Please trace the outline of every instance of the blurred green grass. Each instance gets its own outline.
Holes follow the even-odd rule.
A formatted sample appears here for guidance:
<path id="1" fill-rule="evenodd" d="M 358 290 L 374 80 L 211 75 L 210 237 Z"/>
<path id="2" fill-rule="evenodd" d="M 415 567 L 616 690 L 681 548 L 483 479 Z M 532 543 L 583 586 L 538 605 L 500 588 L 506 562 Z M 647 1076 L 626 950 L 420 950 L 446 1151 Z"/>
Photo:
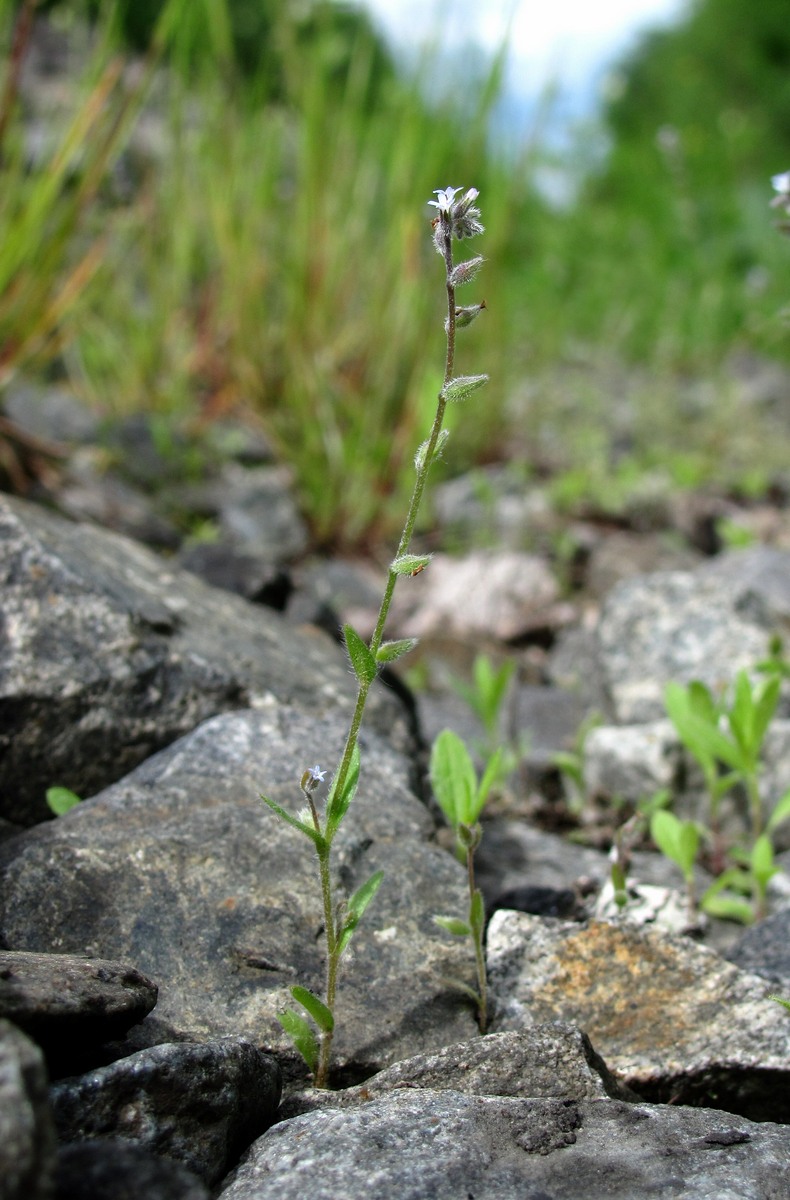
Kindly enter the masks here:
<path id="1" fill-rule="evenodd" d="M 409 76 L 395 71 L 362 23 L 341 38 L 328 6 L 318 8 L 308 39 L 289 5 L 276 10 L 272 32 L 278 76 L 272 87 L 270 54 L 257 72 L 235 62 L 227 0 L 196 0 L 172 9 L 167 31 L 169 62 L 159 68 L 142 120 L 159 126 L 163 150 L 135 167 L 123 198 L 96 187 L 96 172 L 109 172 L 118 149 L 76 175 L 93 181 L 80 208 L 64 208 L 72 194 L 13 156 L 2 161 L 1 236 L 17 253 L 0 276 L 0 360 L 25 369 L 36 362 L 29 336 L 86 260 L 91 268 L 51 319 L 49 339 L 75 386 L 99 407 L 119 414 L 142 411 L 196 426 L 240 409 L 254 412 L 293 475 L 317 544 L 329 547 L 371 545 L 398 523 L 412 480 L 412 455 L 425 430 L 441 378 L 444 296 L 425 203 L 438 186 L 477 186 L 487 232 L 481 247 L 488 260 L 468 299 L 487 298 L 487 311 L 460 343 L 458 369 L 492 375 L 487 393 L 452 414 L 453 432 L 442 469 L 449 473 L 517 455 L 541 469 L 570 474 L 570 488 L 602 487 L 622 457 L 636 474 L 663 462 L 678 486 L 711 482 L 732 488 L 758 467 L 768 484 L 786 461 L 790 437 L 775 411 L 742 410 L 729 378 L 733 353 L 748 352 L 787 361 L 790 342 L 783 313 L 790 290 L 790 245 L 772 228 L 769 173 L 789 164 L 755 165 L 744 175 L 736 144 L 741 132 L 723 123 L 702 155 L 682 130 L 621 146 L 590 162 L 588 130 L 560 159 L 537 132 L 518 157 L 498 149 L 489 136 L 491 113 L 500 93 L 503 58 L 438 94 L 426 85 L 437 65 L 429 54 Z M 24 196 L 50 182 L 47 221 L 67 212 L 56 259 L 32 253 L 47 224 L 21 236 L 9 213 L 31 210 Z M 574 190 L 570 204 L 558 208 L 542 197 L 538 178 L 547 166 L 566 172 Z M 690 406 L 687 381 L 708 379 L 715 399 Z M 31 278 L 29 306 L 14 302 L 23 270 Z M 26 338 L 32 353 L 14 359 L 8 350 Z M 97 62 L 115 28 L 110 20 L 96 49 Z M 6 3 L 2 46 L 10 46 L 10 8 Z M 96 145 L 85 125 L 84 147 Z"/>

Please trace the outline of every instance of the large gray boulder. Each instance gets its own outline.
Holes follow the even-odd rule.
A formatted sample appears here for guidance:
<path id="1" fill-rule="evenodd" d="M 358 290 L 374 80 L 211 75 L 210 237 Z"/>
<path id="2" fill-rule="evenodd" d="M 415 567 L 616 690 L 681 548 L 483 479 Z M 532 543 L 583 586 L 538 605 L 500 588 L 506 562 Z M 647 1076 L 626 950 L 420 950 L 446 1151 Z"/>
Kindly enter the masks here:
<path id="1" fill-rule="evenodd" d="M 320 891 L 312 843 L 273 814 L 258 798 L 260 791 L 295 813 L 303 804 L 298 779 L 316 761 L 331 769 L 339 761 L 346 725 L 337 715 L 320 718 L 273 703 L 268 709 L 217 716 L 143 764 L 124 779 L 54 822 L 44 823 L 0 845 L 0 941 L 11 949 L 91 955 L 129 960 L 159 985 L 159 1000 L 151 1019 L 159 1022 L 159 1042 L 186 1033 L 205 1040 L 235 1033 L 288 1055 L 291 1047 L 276 1018 L 295 982 L 322 991 L 324 967 Z M 362 769 L 358 794 L 335 841 L 333 865 L 340 895 L 348 895 L 378 869 L 385 870 L 384 883 L 361 923 L 343 963 L 339 993 L 336 1062 L 369 1073 L 403 1057 L 465 1039 L 476 1029 L 471 1005 L 445 981 L 453 977 L 475 982 L 469 947 L 435 927 L 431 914 L 464 912 L 466 875 L 457 860 L 430 841 L 435 828 L 426 808 L 409 789 L 410 764 L 372 731 L 362 736 Z"/>
<path id="2" fill-rule="evenodd" d="M 0 816 L 25 826 L 50 816 L 45 803 L 46 788 L 57 783 L 87 796 L 115 781 L 153 753 L 216 713 L 279 701 L 314 714 L 351 712 L 356 688 L 342 651 L 320 631 L 295 629 L 279 615 L 205 584 L 126 538 L 91 526 L 74 524 L 19 500 L 0 496 Z M 410 744 L 406 714 L 393 694 L 377 684 L 370 697 L 368 721 L 402 748 Z"/>
<path id="3" fill-rule="evenodd" d="M 55 1161 L 56 1143 L 54 1125 L 47 1101 L 47 1077 L 41 1052 L 30 1039 L 9 1021 L 0 1019 L 0 1195 L 3 1200 L 49 1200 Z"/>
<path id="4" fill-rule="evenodd" d="M 563 1200 L 632 1200 L 653 1195 L 701 1200 L 762 1200 L 787 1194 L 790 1189 L 790 1135 L 784 1126 L 756 1123 L 713 1110 L 635 1105 L 613 1100 L 524 1099 L 462 1094 L 454 1091 L 409 1090 L 393 1092 L 353 1109 L 328 1109 L 299 1116 L 273 1127 L 251 1147 L 219 1196 L 224 1200 L 334 1200 L 452 1200 L 524 1200 L 528 1197 Z"/>

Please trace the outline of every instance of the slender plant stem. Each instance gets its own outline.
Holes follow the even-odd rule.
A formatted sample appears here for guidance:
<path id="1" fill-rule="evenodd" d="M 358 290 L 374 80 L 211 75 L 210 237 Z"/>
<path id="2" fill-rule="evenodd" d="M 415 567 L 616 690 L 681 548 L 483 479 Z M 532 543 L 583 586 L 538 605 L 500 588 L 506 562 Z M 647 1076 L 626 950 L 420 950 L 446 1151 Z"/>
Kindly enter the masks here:
<path id="1" fill-rule="evenodd" d="M 474 917 L 475 897 L 477 891 L 474 870 L 474 846 L 468 846 L 466 851 L 468 884 L 470 908 L 469 913 L 469 923 L 472 930 L 472 938 L 474 945 L 477 972 L 479 1005 L 478 1012 L 478 1023 L 481 1034 L 486 1033 L 487 1023 L 487 982 L 485 956 L 483 948 L 482 935 L 482 930 L 478 927 Z"/>
<path id="2" fill-rule="evenodd" d="M 333 1014 L 338 964 L 338 939 L 335 927 L 332 903 L 331 876 L 329 862 L 329 844 L 326 848 L 318 851 L 327 952 L 326 973 L 326 1006 Z M 322 1031 L 320 1047 L 319 1063 L 315 1078 L 315 1085 L 318 1089 L 327 1087 L 333 1035 L 333 1029 Z"/>

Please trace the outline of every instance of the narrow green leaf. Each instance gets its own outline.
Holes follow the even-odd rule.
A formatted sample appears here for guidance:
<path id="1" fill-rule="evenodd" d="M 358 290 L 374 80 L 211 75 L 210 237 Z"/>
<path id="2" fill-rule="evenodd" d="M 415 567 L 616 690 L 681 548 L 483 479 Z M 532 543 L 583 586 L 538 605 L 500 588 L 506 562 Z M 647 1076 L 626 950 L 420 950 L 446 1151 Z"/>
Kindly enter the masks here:
<path id="1" fill-rule="evenodd" d="M 484 928 L 485 922 L 485 907 L 482 892 L 477 888 L 473 894 L 470 906 L 470 915 L 469 922 L 474 933 L 481 934 Z"/>
<path id="2" fill-rule="evenodd" d="M 260 794 L 260 799 L 274 812 L 287 823 L 307 836 L 313 842 L 317 849 L 323 849 L 326 845 L 326 838 L 311 825 L 296 818 L 267 796 Z"/>
<path id="3" fill-rule="evenodd" d="M 304 987 L 295 984 L 290 990 L 293 997 L 308 1013 L 313 1019 L 321 1030 L 325 1032 L 331 1032 L 334 1028 L 334 1018 L 332 1012 L 321 999 Z"/>
<path id="4" fill-rule="evenodd" d="M 348 901 L 348 911 L 358 919 L 363 915 L 366 909 L 378 891 L 384 877 L 384 872 L 380 870 L 374 874 L 352 894 Z"/>
<path id="5" fill-rule="evenodd" d="M 486 384 L 489 378 L 487 374 L 471 376 L 459 376 L 449 381 L 442 389 L 442 395 L 447 402 L 456 402 L 464 400 L 473 392 Z"/>
<path id="6" fill-rule="evenodd" d="M 650 824 L 651 837 L 661 852 L 678 866 L 687 879 L 690 874 L 698 844 L 698 833 L 692 822 L 682 822 L 672 813 L 662 809 L 652 813 Z"/>
<path id="7" fill-rule="evenodd" d="M 771 833 L 784 821 L 790 816 L 790 791 L 787 791 L 780 799 L 774 807 L 768 819 L 766 826 L 766 832 Z"/>
<path id="8" fill-rule="evenodd" d="M 750 861 L 751 869 L 758 883 L 764 887 L 777 872 L 779 868 L 775 865 L 773 847 L 770 839 L 766 834 L 762 834 L 756 840 L 751 853 Z"/>
<path id="9" fill-rule="evenodd" d="M 384 871 L 377 871 L 358 889 L 349 898 L 347 906 L 348 912 L 338 939 L 338 954 L 341 955 L 345 951 L 362 916 L 378 890 L 384 876 Z"/>
<path id="10" fill-rule="evenodd" d="M 468 937 L 472 935 L 472 930 L 469 924 L 459 918 L 447 916 L 441 916 L 435 915 L 433 918 L 434 923 L 455 937 Z"/>
<path id="11" fill-rule="evenodd" d="M 750 904 L 744 900 L 729 894 L 715 894 L 717 895 L 703 897 L 701 904 L 702 910 L 709 915 L 729 920 L 734 920 L 747 925 L 753 923 L 754 915 Z"/>
<path id="12" fill-rule="evenodd" d="M 500 746 L 489 759 L 486 765 L 477 790 L 475 820 L 482 813 L 491 791 L 495 785 L 503 780 L 505 773 L 505 764 L 507 760 L 504 748 Z"/>
<path id="13" fill-rule="evenodd" d="M 406 575 L 411 576 L 419 574 L 428 566 L 431 560 L 432 556 L 428 555 L 404 554 L 394 559 L 390 565 L 390 569 L 397 575 L 402 576 Z"/>
<path id="14" fill-rule="evenodd" d="M 790 1000 L 773 994 L 768 996 L 768 1000 L 769 999 L 783 1006 L 790 1011 Z"/>
<path id="15" fill-rule="evenodd" d="M 461 823 L 472 824 L 475 818 L 468 819 L 476 806 L 477 792 L 477 777 L 470 755 L 461 738 L 451 730 L 444 730 L 437 736 L 432 748 L 430 762 L 430 777 L 435 796 L 448 822 L 455 828 Z"/>
<path id="16" fill-rule="evenodd" d="M 757 755 L 761 748 L 769 725 L 775 714 L 779 699 L 781 686 L 780 678 L 774 676 L 768 680 L 758 689 L 755 709 L 753 730 L 754 746 L 754 751 Z"/>
<path id="17" fill-rule="evenodd" d="M 326 836 L 330 841 L 341 823 L 356 792 L 358 784 L 360 771 L 360 754 L 358 745 L 355 745 L 352 754 L 350 767 L 342 788 L 339 794 L 336 786 L 337 775 L 333 780 L 327 800 Z"/>
<path id="18" fill-rule="evenodd" d="M 406 638 L 382 643 L 379 647 L 376 653 L 376 660 L 380 663 L 387 663 L 392 662 L 409 653 L 418 645 L 418 638 Z"/>
<path id="19" fill-rule="evenodd" d="M 315 1034 L 304 1018 L 293 1010 L 289 1009 L 277 1015 L 277 1019 L 290 1038 L 311 1071 L 315 1074 L 318 1064 L 319 1049 Z"/>
<path id="20" fill-rule="evenodd" d="M 58 786 L 47 788 L 45 795 L 46 797 L 46 803 L 55 816 L 60 816 L 64 815 L 72 808 L 81 803 L 81 797 L 69 789 Z"/>
<path id="21" fill-rule="evenodd" d="M 478 1008 L 481 1006 L 481 999 L 477 991 L 463 981 L 453 977 L 442 977 L 442 982 L 460 991 L 472 999 Z"/>
<path id="22" fill-rule="evenodd" d="M 361 684 L 368 685 L 375 679 L 377 672 L 377 663 L 369 648 L 362 639 L 350 625 L 346 624 L 343 627 L 343 633 L 346 646 L 352 666 L 357 677 Z"/>

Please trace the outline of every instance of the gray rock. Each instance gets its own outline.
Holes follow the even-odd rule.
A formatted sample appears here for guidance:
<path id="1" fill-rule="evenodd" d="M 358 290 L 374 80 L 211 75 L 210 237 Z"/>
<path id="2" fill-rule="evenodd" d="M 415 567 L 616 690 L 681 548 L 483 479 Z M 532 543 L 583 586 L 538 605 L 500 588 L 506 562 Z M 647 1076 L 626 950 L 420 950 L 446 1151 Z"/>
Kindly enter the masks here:
<path id="1" fill-rule="evenodd" d="M 210 1191 L 200 1179 L 180 1163 L 150 1153 L 145 1147 L 119 1139 L 108 1138 L 77 1143 L 61 1147 L 58 1156 L 53 1200 L 142 1200 L 210 1200 Z"/>
<path id="2" fill-rule="evenodd" d="M 56 1082 L 49 1091 L 56 1129 L 62 1142 L 76 1142 L 102 1137 L 119 1138 L 142 1145 L 155 1154 L 181 1162 L 208 1184 L 213 1184 L 224 1175 L 242 1151 L 273 1122 L 280 1098 L 281 1076 L 276 1061 L 260 1052 L 252 1043 L 238 1038 L 204 1044 L 179 1043 L 155 1046 L 84 1075 Z"/>
<path id="3" fill-rule="evenodd" d="M 71 524 L 21 501 L 3 497 L 0 501 L 0 671 L 0 815 L 25 826 L 50 815 L 43 799 L 47 786 L 60 783 L 85 796 L 114 781 L 155 751 L 217 712 L 280 700 L 317 714 L 328 711 L 350 713 L 355 687 L 342 651 L 321 634 L 295 630 L 274 613 L 202 584 L 193 576 L 168 565 L 146 549 L 107 531 Z M 367 719 L 402 747 L 410 744 L 407 721 L 394 695 L 376 684 L 371 694 Z"/>
<path id="4" fill-rule="evenodd" d="M 614 1074 L 640 1095 L 653 1101 L 716 1105 L 756 1120 L 790 1121 L 790 1025 L 769 997 L 767 980 L 742 972 L 710 950 L 683 939 L 623 923 L 591 922 L 585 926 L 502 911 L 495 914 L 488 928 L 488 961 L 494 1029 L 517 1029 L 545 1020 L 567 1020 L 583 1028 Z"/>
<path id="5" fill-rule="evenodd" d="M 776 626 L 767 607 L 748 602 L 748 593 L 733 582 L 699 572 L 667 572 L 626 580 L 617 585 L 604 603 L 597 628 L 597 651 L 614 720 L 618 724 L 638 724 L 660 719 L 665 715 L 663 695 L 667 682 L 686 683 L 699 678 L 717 693 L 726 689 L 740 668 L 752 668 L 766 653 L 770 635 Z"/>
<path id="6" fill-rule="evenodd" d="M 773 982 L 776 990 L 786 997 L 790 997 L 790 908 L 786 907 L 748 928 L 726 954 L 727 959 L 743 970 L 758 974 Z"/>
<path id="7" fill-rule="evenodd" d="M 584 742 L 583 765 L 585 793 L 590 796 L 601 796 L 632 801 L 649 796 L 661 789 L 676 789 L 684 756 L 672 722 L 667 719 L 638 725 L 616 726 L 596 726 L 588 732 Z"/>
<path id="8" fill-rule="evenodd" d="M 476 551 L 458 560 L 442 554 L 434 555 L 429 567 L 414 580 L 412 590 L 403 589 L 396 598 L 394 622 L 405 636 L 423 636 L 440 633 L 444 636 L 471 636 L 491 638 L 508 641 L 548 625 L 555 627 L 568 619 L 568 611 L 557 607 L 559 588 L 545 561 L 537 556 L 516 552 L 494 552 Z"/>
<path id="9" fill-rule="evenodd" d="M 221 536 L 235 548 L 269 562 L 281 563 L 302 555 L 308 547 L 308 532 L 291 492 L 291 474 L 282 467 L 264 466 L 245 469 L 235 464 L 227 464 L 217 487 L 217 512 Z"/>
<path id="10" fill-rule="evenodd" d="M 291 1045 L 276 1019 L 293 983 L 323 989 L 320 892 L 312 847 L 257 799 L 261 790 L 294 813 L 303 805 L 298 783 L 302 771 L 316 761 L 329 767 L 338 761 L 346 732 L 339 716 L 320 719 L 274 705 L 267 711 L 227 714 L 214 718 L 98 796 L 0 846 L 0 940 L 10 948 L 119 957 L 133 961 L 159 984 L 158 1019 L 177 1033 L 191 1031 L 202 1038 L 236 1033 L 289 1054 Z M 427 842 L 434 825 L 424 805 L 408 790 L 410 764 L 373 733 L 363 733 L 361 786 L 334 844 L 334 870 L 342 893 L 349 894 L 380 867 L 386 879 L 345 956 L 339 992 L 335 1061 L 374 1071 L 397 1059 L 468 1037 L 475 1028 L 471 1006 L 445 982 L 449 976 L 474 981 L 468 947 L 436 929 L 431 914 L 464 911 L 465 875 L 455 858 Z"/>
<path id="11" fill-rule="evenodd" d="M 372 1194 L 379 1200 L 526 1200 L 630 1200 L 651 1195 L 709 1200 L 763 1200 L 785 1194 L 790 1187 L 789 1134 L 785 1127 L 751 1122 L 707 1109 L 658 1108 L 609 1100 L 572 1101 L 471 1096 L 452 1091 L 409 1090 L 393 1092 L 356 1109 L 312 1112 L 275 1126 L 252 1146 L 220 1194 L 223 1200 L 321 1200 L 367 1200 Z"/>
<path id="12" fill-rule="evenodd" d="M 3 1200 L 48 1200 L 55 1159 L 55 1132 L 47 1101 L 47 1078 L 41 1051 L 18 1029 L 8 1021 L 0 1019 L 0 1195 Z"/>
<path id="13" fill-rule="evenodd" d="M 0 1016 L 8 1018 L 37 1041 L 47 1054 L 60 1060 L 65 1052 L 70 1062 L 89 1052 L 90 1048 L 117 1037 L 144 1018 L 156 1006 L 157 986 L 128 963 L 66 955 L 0 950 Z"/>
<path id="14" fill-rule="evenodd" d="M 586 573 L 586 587 L 593 596 L 602 599 L 623 579 L 658 571 L 691 570 L 699 563 L 702 555 L 679 544 L 677 535 L 645 532 L 637 533 L 625 530 L 618 530 L 598 539 L 592 546 Z"/>
<path id="15" fill-rule="evenodd" d="M 583 1033 L 572 1025 L 557 1022 L 528 1028 L 519 1032 L 496 1033 L 444 1048 L 435 1054 L 418 1056 L 399 1062 L 368 1079 L 363 1085 L 332 1093 L 313 1089 L 293 1098 L 281 1108 L 280 1118 L 319 1108 L 358 1105 L 399 1088 L 447 1089 L 464 1094 L 528 1098 L 535 1097 L 582 1100 L 607 1097 L 636 1100 L 636 1096 L 618 1083 Z"/>

